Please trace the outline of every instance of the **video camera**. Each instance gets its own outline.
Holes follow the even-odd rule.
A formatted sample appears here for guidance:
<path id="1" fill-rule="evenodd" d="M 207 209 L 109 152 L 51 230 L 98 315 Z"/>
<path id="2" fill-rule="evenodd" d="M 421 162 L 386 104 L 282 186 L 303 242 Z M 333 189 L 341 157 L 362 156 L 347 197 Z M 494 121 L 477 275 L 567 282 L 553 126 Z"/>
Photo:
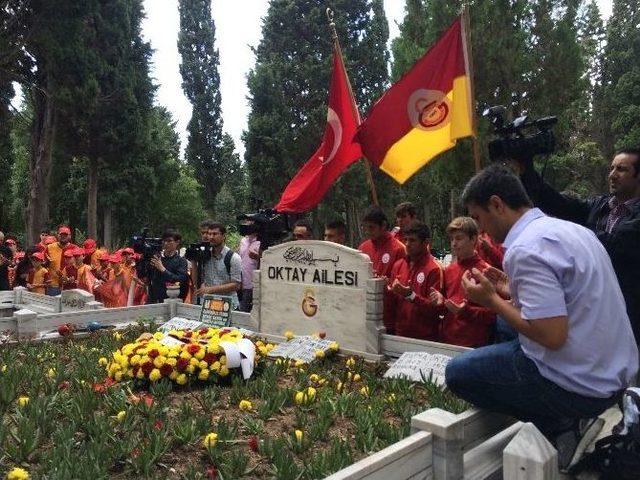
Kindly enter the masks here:
<path id="1" fill-rule="evenodd" d="M 212 243 L 204 242 L 190 244 L 186 249 L 185 254 L 185 258 L 190 261 L 193 261 L 199 264 L 203 264 L 212 257 L 213 249 Z"/>
<path id="2" fill-rule="evenodd" d="M 135 235 L 131 237 L 130 244 L 135 253 L 141 254 L 143 258 L 151 258 L 162 253 L 162 242 L 161 238 L 156 238 L 148 237 L 148 228 L 144 228 L 140 235 Z"/>
<path id="3" fill-rule="evenodd" d="M 499 105 L 484 109 L 483 116 L 489 118 L 495 130 L 495 134 L 499 137 L 489 142 L 488 147 L 490 160 L 505 160 L 510 159 L 531 162 L 535 155 L 553 153 L 555 146 L 555 138 L 551 129 L 557 122 L 557 117 L 553 116 L 530 120 L 528 115 L 521 116 L 509 123 L 505 123 L 506 107 Z M 525 130 L 537 129 L 532 133 L 525 134 Z"/>
<path id="4" fill-rule="evenodd" d="M 266 250 L 267 248 L 280 242 L 288 235 L 291 230 L 286 214 L 280 213 L 272 209 L 262 209 L 255 213 L 242 214 L 237 216 L 239 233 L 244 236 L 252 234 L 256 234 L 262 250 Z"/>

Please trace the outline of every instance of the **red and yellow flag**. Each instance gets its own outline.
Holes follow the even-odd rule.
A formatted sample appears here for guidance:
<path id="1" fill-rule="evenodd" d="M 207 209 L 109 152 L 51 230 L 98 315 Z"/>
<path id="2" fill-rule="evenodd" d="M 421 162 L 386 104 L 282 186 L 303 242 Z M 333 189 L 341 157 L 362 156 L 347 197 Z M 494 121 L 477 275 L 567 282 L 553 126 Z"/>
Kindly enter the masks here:
<path id="1" fill-rule="evenodd" d="M 453 147 L 459 138 L 473 135 L 471 78 L 469 70 L 463 19 L 460 15 L 432 48 L 395 84 L 377 101 L 366 120 L 361 124 L 357 135 L 364 154 L 367 158 L 401 184 L 411 177 L 414 173 L 442 152 Z"/>

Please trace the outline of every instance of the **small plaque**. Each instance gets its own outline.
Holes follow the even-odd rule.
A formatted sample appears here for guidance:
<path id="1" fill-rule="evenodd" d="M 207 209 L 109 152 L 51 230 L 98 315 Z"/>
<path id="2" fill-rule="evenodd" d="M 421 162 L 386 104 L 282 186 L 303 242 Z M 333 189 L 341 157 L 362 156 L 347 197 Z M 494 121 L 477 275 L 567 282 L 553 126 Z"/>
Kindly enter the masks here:
<path id="1" fill-rule="evenodd" d="M 440 385 L 445 385 L 445 369 L 451 357 L 439 354 L 432 354 L 425 352 L 404 352 L 387 371 L 384 375 L 385 378 L 391 378 L 404 377 L 415 382 L 421 382 L 423 378 L 427 379 L 432 375 L 432 381 Z"/>
<path id="2" fill-rule="evenodd" d="M 331 340 L 321 339 L 310 336 L 299 336 L 287 342 L 284 342 L 276 346 L 272 351 L 267 354 L 271 357 L 280 357 L 300 360 L 309 363 L 316 359 L 316 351 L 321 350 L 326 353 L 329 351 L 329 347 L 334 342 Z"/>
<path id="3" fill-rule="evenodd" d="M 195 330 L 201 328 L 202 324 L 200 321 L 192 320 L 180 317 L 174 317 L 159 327 L 159 330 L 163 332 L 168 332 L 172 330 Z"/>
<path id="4" fill-rule="evenodd" d="M 202 302 L 202 306 L 200 318 L 200 322 L 205 325 L 217 328 L 227 327 L 230 325 L 232 305 L 232 297 L 216 295 L 204 295 Z"/>

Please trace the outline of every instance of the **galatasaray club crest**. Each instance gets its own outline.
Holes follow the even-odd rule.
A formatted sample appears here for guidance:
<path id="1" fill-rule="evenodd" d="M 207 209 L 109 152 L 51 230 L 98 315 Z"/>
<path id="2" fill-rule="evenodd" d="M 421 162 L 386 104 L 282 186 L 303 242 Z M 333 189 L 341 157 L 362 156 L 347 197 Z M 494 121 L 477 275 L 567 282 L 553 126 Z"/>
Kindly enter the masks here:
<path id="1" fill-rule="evenodd" d="M 335 111 L 329 106 L 327 116 L 327 126 L 323 140 L 323 155 L 319 157 L 321 164 L 325 165 L 332 161 L 342 141 L 342 137 L 343 131 L 340 119 Z"/>
<path id="2" fill-rule="evenodd" d="M 315 292 L 313 288 L 305 288 L 304 295 L 302 301 L 301 307 L 303 312 L 305 316 L 309 317 L 313 317 L 317 313 L 318 309 L 318 305 L 315 296 Z"/>
<path id="3" fill-rule="evenodd" d="M 449 100 L 443 92 L 437 90 L 417 89 L 409 98 L 407 106 L 407 110 L 410 121 L 414 128 L 418 128 L 426 131 L 439 128 L 450 121 L 450 104 Z"/>

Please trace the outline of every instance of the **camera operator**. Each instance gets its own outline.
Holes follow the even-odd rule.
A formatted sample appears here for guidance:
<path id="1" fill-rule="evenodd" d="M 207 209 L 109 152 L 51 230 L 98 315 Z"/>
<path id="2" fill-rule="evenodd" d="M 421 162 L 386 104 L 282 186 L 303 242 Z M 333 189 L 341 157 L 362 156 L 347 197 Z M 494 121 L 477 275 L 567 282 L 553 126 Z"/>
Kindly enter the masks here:
<path id="1" fill-rule="evenodd" d="M 610 257 L 622 291 L 637 343 L 640 343 L 640 152 L 640 148 L 618 150 L 612 161 L 608 177 L 610 195 L 598 196 L 584 200 L 564 196 L 545 183 L 533 167 L 532 162 L 520 162 L 516 164 L 521 175 L 522 182 L 535 205 L 546 213 L 584 226 L 592 230 L 604 246 Z"/>
<path id="2" fill-rule="evenodd" d="M 203 265 L 209 259 L 212 246 L 211 245 L 211 236 L 215 222 L 212 220 L 203 220 L 199 225 L 201 240 L 200 244 L 193 244 L 188 247 L 185 256 L 190 261 L 191 281 L 194 287 L 202 284 L 204 275 Z"/>
<path id="3" fill-rule="evenodd" d="M 182 237 L 176 230 L 168 229 L 163 234 L 161 238 L 162 242 L 163 250 L 161 255 L 156 255 L 150 259 L 149 279 L 149 294 L 147 303 L 161 303 L 167 298 L 166 283 L 180 283 L 180 298 L 184 299 L 186 297 L 188 285 L 187 260 L 179 256 L 178 249 Z"/>
<path id="4" fill-rule="evenodd" d="M 233 308 L 237 309 L 239 305 L 237 292 L 241 287 L 242 278 L 241 269 L 241 261 L 240 256 L 225 245 L 225 241 L 226 229 L 224 225 L 215 222 L 210 225 L 209 231 L 210 241 L 213 248 L 209 259 L 205 261 L 203 266 L 204 274 L 204 281 L 200 282 L 200 286 L 195 292 L 196 296 L 201 296 L 205 294 L 211 294 L 226 295 L 232 297 Z"/>

